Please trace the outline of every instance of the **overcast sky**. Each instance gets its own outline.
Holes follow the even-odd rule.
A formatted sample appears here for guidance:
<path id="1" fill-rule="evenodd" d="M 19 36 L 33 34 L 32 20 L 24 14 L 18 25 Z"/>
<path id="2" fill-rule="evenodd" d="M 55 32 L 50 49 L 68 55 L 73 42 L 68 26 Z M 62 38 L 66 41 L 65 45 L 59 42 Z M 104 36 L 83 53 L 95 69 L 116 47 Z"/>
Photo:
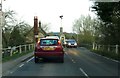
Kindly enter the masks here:
<path id="1" fill-rule="evenodd" d="M 34 16 L 38 16 L 39 20 L 43 23 L 50 23 L 50 31 L 57 32 L 59 32 L 59 30 L 61 26 L 61 19 L 58 17 L 61 15 L 63 15 L 62 25 L 63 27 L 63 31 L 66 32 L 72 32 L 72 27 L 74 20 L 79 18 L 82 15 L 80 14 L 86 15 L 90 14 L 93 18 L 94 17 L 94 13 L 93 13 L 89 11 L 89 8 L 91 5 L 93 3 L 88 0 L 7 0 L 3 2 L 3 9 L 8 9 L 13 10 L 19 15 L 17 15 L 19 20 L 21 17 L 21 19 L 26 21 L 27 22 L 32 26 L 33 26 L 34 21 L 33 23 Z"/>

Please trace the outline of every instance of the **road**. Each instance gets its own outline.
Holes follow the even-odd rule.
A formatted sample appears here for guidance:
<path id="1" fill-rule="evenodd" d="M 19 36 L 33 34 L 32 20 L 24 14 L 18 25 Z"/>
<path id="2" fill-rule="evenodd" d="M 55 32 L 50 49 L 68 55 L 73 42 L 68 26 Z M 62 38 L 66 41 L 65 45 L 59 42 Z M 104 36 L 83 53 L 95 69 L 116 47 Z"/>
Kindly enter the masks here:
<path id="1" fill-rule="evenodd" d="M 85 48 L 84 47 L 81 47 L 77 48 L 70 48 L 65 50 L 64 63 L 58 63 L 54 61 L 41 62 L 36 64 L 34 62 L 34 57 L 33 57 L 28 60 L 24 62 L 23 62 L 7 72 L 4 76 L 84 76 L 86 78 L 91 78 L 93 76 L 113 76 L 114 78 L 118 78 L 115 76 L 118 76 L 118 73 L 120 70 L 118 70 L 118 62 L 115 61 L 96 54 L 91 52 Z"/>

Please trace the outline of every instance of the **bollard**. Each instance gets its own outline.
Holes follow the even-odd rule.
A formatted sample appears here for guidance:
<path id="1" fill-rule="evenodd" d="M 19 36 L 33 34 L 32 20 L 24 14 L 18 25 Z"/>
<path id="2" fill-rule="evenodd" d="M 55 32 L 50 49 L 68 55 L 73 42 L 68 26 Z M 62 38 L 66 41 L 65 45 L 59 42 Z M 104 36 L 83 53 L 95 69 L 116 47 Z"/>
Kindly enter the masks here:
<path id="1" fill-rule="evenodd" d="M 30 44 L 28 44 L 29 48 L 29 52 L 30 50 Z"/>
<path id="2" fill-rule="evenodd" d="M 98 45 L 98 50 L 100 50 L 100 46 L 102 45 Z"/>
<path id="3" fill-rule="evenodd" d="M 95 50 L 97 50 L 97 45 L 96 43 Z"/>
<path id="4" fill-rule="evenodd" d="M 95 48 L 95 43 L 93 41 L 93 51 Z"/>
<path id="5" fill-rule="evenodd" d="M 108 45 L 108 53 L 110 50 L 110 45 Z"/>
<path id="6" fill-rule="evenodd" d="M 21 49 L 21 46 L 20 44 L 19 49 L 20 55 L 22 51 Z"/>
<path id="7" fill-rule="evenodd" d="M 10 56 L 12 56 L 12 51 L 11 47 L 8 47 L 8 52 L 10 52 Z"/>
<path id="8" fill-rule="evenodd" d="M 11 48 L 10 52 L 10 56 L 12 56 L 13 53 L 11 52 L 13 52 Z"/>
<path id="9" fill-rule="evenodd" d="M 116 45 L 116 54 L 118 54 L 118 45 Z"/>

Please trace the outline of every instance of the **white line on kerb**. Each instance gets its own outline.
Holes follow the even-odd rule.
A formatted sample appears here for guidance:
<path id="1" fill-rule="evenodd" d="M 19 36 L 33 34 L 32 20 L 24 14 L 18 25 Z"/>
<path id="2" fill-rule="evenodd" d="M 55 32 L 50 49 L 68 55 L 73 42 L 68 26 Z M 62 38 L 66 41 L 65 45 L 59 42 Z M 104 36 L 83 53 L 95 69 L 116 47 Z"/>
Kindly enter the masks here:
<path id="1" fill-rule="evenodd" d="M 96 55 L 104 58 L 115 62 L 119 62 L 119 61 L 106 57 L 96 53 L 90 52 L 91 53 L 95 54 Z"/>
<path id="2" fill-rule="evenodd" d="M 25 64 L 22 64 L 18 67 L 21 67 Z"/>
<path id="3" fill-rule="evenodd" d="M 87 78 L 89 78 L 89 77 L 81 67 L 80 70 Z"/>
<path id="4" fill-rule="evenodd" d="M 27 63 L 33 59 L 35 57 L 30 58 L 28 61 L 27 59 Z"/>

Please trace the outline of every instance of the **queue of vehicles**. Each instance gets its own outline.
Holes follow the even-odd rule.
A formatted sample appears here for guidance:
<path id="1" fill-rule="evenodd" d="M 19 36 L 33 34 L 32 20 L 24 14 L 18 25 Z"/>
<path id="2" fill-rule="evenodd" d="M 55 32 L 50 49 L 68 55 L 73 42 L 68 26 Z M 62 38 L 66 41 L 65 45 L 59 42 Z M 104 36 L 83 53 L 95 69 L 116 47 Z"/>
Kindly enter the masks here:
<path id="1" fill-rule="evenodd" d="M 42 38 L 39 40 L 38 41 L 36 44 L 35 48 L 34 57 L 34 62 L 37 63 L 38 63 L 40 59 L 49 60 L 56 60 L 62 63 L 64 62 L 64 50 L 63 50 L 65 45 L 65 47 L 77 47 L 77 44 L 75 40 L 73 39 L 69 39 L 65 40 L 64 44 L 61 43 L 61 41 L 58 36 L 47 36 L 44 38 Z"/>
<path id="2" fill-rule="evenodd" d="M 37 63 L 38 62 L 40 58 L 46 59 L 46 60 L 50 59 L 55 60 L 53 59 L 60 61 L 58 62 L 62 62 L 63 64 L 64 60 L 64 53 L 63 48 L 60 41 L 58 37 L 49 36 L 49 37 L 39 39 L 41 40 L 39 41 L 38 42 L 35 47 L 34 58 L 35 56 L 35 63 Z"/>

